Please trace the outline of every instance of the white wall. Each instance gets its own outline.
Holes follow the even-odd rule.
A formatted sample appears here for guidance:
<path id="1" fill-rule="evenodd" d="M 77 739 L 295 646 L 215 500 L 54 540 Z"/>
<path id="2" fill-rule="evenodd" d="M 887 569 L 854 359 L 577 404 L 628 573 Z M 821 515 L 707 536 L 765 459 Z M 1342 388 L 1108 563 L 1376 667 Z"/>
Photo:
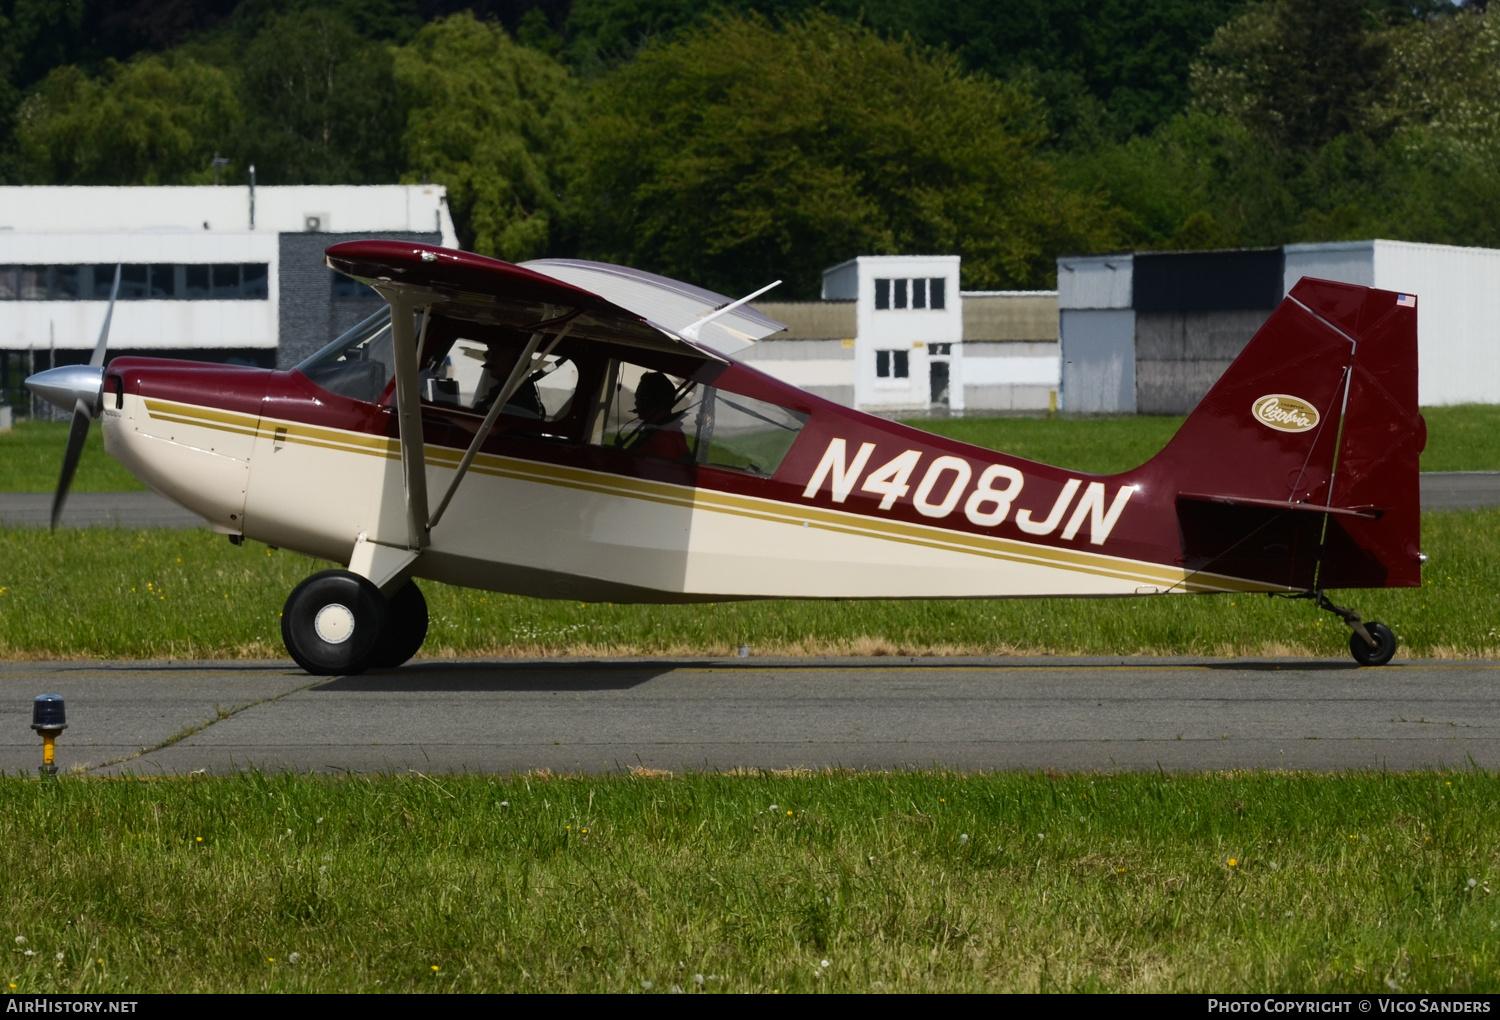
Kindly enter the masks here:
<path id="1" fill-rule="evenodd" d="M 165 227 L 207 231 L 244 231 L 250 228 L 250 189 L 243 185 L 182 187 L 0 187 L 0 236 L 5 232 L 69 232 L 148 231 Z M 457 247 L 457 239 L 447 205 L 445 188 L 439 185 L 383 185 L 375 186 L 265 186 L 255 188 L 255 230 L 270 232 L 304 232 L 308 214 L 322 217 L 321 231 L 378 233 L 385 231 L 441 232 L 444 246 Z"/>
<path id="2" fill-rule="evenodd" d="M 117 302 L 109 340 L 112 348 L 182 349 L 201 348 L 276 348 L 279 301 L 277 237 L 271 232 L 178 230 L 109 233 L 0 231 L 0 265 L 24 264 L 199 263 L 267 263 L 269 299 L 223 301 L 205 300 L 131 300 Z M 107 300 L 36 301 L 0 300 L 0 350 L 93 348 L 108 305 Z"/>
<path id="3" fill-rule="evenodd" d="M 1500 250 L 1379 240 L 1327 244 L 1286 246 L 1285 286 L 1288 291 L 1305 275 L 1416 295 L 1418 299 L 1419 347 L 1419 401 L 1423 406 L 1471 402 L 1500 404 Z"/>
<path id="4" fill-rule="evenodd" d="M 855 401 L 858 408 L 929 407 L 930 399 L 927 344 L 962 342 L 962 300 L 959 289 L 959 256 L 863 256 L 855 260 L 857 269 Z M 875 309 L 876 279 L 944 278 L 945 282 L 945 308 L 941 310 L 905 308 Z M 908 351 L 909 373 L 906 379 L 877 377 L 876 370 L 876 351 L 901 349 Z M 962 355 L 950 359 L 950 399 L 962 406 Z"/>

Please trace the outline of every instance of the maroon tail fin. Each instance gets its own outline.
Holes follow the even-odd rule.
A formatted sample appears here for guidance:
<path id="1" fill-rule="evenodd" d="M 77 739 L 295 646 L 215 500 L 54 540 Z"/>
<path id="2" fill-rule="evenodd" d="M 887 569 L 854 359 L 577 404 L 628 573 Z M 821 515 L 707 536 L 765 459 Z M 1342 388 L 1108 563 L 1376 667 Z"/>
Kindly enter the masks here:
<path id="1" fill-rule="evenodd" d="M 1419 586 L 1419 455 L 1426 442 L 1425 424 L 1417 407 L 1417 312 L 1415 296 L 1304 278 L 1278 307 L 1165 448 L 1140 474 L 1145 483 L 1175 489 L 1185 567 L 1301 588 Z"/>

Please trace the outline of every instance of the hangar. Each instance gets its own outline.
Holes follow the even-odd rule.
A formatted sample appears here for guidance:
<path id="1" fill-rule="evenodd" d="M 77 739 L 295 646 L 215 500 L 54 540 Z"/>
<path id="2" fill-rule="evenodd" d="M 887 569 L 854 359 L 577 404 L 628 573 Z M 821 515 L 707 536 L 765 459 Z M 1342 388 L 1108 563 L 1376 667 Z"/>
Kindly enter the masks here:
<path id="1" fill-rule="evenodd" d="M 1500 403 L 1500 250 L 1378 240 L 1290 245 L 1270 248 L 1187 252 L 1143 252 L 1058 258 L 1058 283 L 1061 403 L 1064 410 L 1083 413 L 1187 414 L 1195 406 L 1297 281 L 1308 276 L 1414 294 L 1419 298 L 1419 400 L 1421 404 Z"/>

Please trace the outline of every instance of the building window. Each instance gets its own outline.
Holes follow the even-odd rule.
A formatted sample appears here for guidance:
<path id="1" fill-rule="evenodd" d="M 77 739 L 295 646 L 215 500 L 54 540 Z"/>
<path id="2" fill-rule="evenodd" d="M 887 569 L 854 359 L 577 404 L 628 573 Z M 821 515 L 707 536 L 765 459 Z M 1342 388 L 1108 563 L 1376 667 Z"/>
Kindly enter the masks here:
<path id="1" fill-rule="evenodd" d="M 952 343 L 930 343 L 928 347 L 929 354 L 933 356 L 950 356 L 952 353 Z"/>
<path id="2" fill-rule="evenodd" d="M 334 274 L 332 295 L 335 300 L 380 300 L 379 296 L 373 289 L 353 278 L 338 273 Z"/>
<path id="3" fill-rule="evenodd" d="M 903 309 L 921 309 L 944 310 L 946 306 L 945 298 L 946 282 L 944 278 L 875 279 L 875 306 L 876 310 Z"/>
<path id="4" fill-rule="evenodd" d="M 122 266 L 118 300 L 267 300 L 269 295 L 267 263 L 247 264 L 127 264 Z M 115 264 L 83 264 L 77 265 L 0 266 L 0 300 L 40 300 L 45 301 L 108 300 L 113 286 Z"/>
<path id="5" fill-rule="evenodd" d="M 880 378 L 909 378 L 909 352 L 905 350 L 877 350 L 876 355 L 876 375 Z"/>

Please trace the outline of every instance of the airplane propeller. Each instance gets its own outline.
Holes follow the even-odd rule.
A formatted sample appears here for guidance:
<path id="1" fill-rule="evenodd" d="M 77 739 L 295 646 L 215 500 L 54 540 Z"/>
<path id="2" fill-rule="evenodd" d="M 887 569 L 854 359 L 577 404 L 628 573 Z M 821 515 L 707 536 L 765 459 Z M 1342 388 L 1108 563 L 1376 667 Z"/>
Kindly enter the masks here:
<path id="1" fill-rule="evenodd" d="M 73 416 L 61 472 L 51 509 L 51 528 L 56 529 L 87 435 L 90 421 L 101 412 L 104 377 L 104 363 L 113 311 L 121 280 L 122 266 L 117 264 L 109 303 L 100 335 L 88 364 L 55 367 L 28 377 L 25 382 L 31 391 L 56 407 L 72 411 Z"/>

